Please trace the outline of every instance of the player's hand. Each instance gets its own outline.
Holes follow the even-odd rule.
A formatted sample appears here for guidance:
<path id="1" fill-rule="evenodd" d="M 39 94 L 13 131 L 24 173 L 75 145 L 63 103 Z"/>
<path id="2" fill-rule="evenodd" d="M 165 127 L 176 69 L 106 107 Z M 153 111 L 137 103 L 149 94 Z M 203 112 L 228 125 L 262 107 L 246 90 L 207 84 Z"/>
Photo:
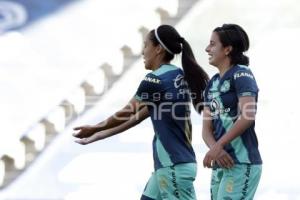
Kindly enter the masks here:
<path id="1" fill-rule="evenodd" d="M 203 166 L 206 167 L 211 168 L 216 164 L 221 167 L 224 168 L 230 168 L 234 166 L 234 162 L 230 155 L 224 150 L 222 146 L 217 143 L 207 152 L 207 153 L 204 158 L 203 162 Z"/>
<path id="2" fill-rule="evenodd" d="M 86 125 L 85 126 L 81 126 L 73 128 L 74 131 L 78 131 L 74 133 L 73 132 L 73 136 L 77 138 L 86 138 L 91 136 L 97 132 L 97 128 L 96 126 Z"/>
<path id="3" fill-rule="evenodd" d="M 233 167 L 234 166 L 234 162 L 231 156 L 224 150 L 222 150 L 219 155 L 217 159 L 215 161 L 217 162 L 218 166 L 220 166 L 222 168 L 226 168 L 228 169 Z"/>
<path id="4" fill-rule="evenodd" d="M 214 165 L 218 157 L 219 156 L 223 149 L 223 147 L 217 143 L 216 142 L 206 154 L 203 160 L 203 166 L 205 167 L 212 168 Z"/>
<path id="5" fill-rule="evenodd" d="M 74 141 L 77 143 L 83 145 L 89 144 L 91 143 L 105 138 L 105 131 L 102 131 L 95 133 L 89 137 L 82 138 Z"/>

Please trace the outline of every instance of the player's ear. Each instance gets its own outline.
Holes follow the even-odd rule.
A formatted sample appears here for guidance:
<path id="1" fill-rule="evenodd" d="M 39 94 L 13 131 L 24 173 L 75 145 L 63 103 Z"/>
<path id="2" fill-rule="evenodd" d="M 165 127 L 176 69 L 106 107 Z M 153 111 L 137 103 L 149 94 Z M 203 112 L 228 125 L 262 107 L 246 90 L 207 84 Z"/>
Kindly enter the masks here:
<path id="1" fill-rule="evenodd" d="M 157 55 L 163 53 L 164 52 L 164 48 L 159 44 L 160 45 L 157 45 L 156 49 L 156 53 Z"/>
<path id="2" fill-rule="evenodd" d="M 229 55 L 232 50 L 232 46 L 231 45 L 224 48 L 225 54 L 227 57 Z"/>

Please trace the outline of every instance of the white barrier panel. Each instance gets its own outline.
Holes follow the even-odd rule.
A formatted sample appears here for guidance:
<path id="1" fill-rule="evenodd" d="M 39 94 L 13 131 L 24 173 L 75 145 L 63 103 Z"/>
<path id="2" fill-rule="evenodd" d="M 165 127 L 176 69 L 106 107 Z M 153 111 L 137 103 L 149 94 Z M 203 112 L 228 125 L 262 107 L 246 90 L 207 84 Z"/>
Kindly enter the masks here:
<path id="1" fill-rule="evenodd" d="M 71 106 L 73 106 L 74 110 L 75 113 L 72 114 L 76 115 L 79 114 L 83 112 L 85 107 L 85 92 L 83 88 L 78 88 L 71 93 L 70 93 L 68 97 L 66 97 L 66 101 L 70 103 Z"/>
<path id="2" fill-rule="evenodd" d="M 20 170 L 24 168 L 26 163 L 26 157 L 25 146 L 21 141 L 17 140 L 10 140 L 12 141 L 7 141 L 7 145 L 4 147 L 4 151 L 2 152 L 2 156 L 7 158 L 8 159 L 4 159 L 4 162 L 8 161 L 9 163 L 10 168 L 6 170 L 12 170 L 16 169 Z"/>
<path id="3" fill-rule="evenodd" d="M 3 161 L 4 160 L 0 160 L 0 188 L 2 186 L 5 176 L 5 165 Z"/>
<path id="4" fill-rule="evenodd" d="M 82 84 L 81 86 L 84 88 L 86 97 L 87 96 L 94 95 L 98 95 L 102 94 L 105 90 L 106 84 L 106 80 L 105 75 L 102 69 L 98 69 L 88 75 L 85 80 Z"/>
<path id="5" fill-rule="evenodd" d="M 179 0 L 162 0 L 164 1 L 158 0 L 151 0 L 151 2 L 155 2 L 155 6 L 163 9 L 167 11 L 171 17 L 175 17 L 177 15 Z"/>
<path id="6" fill-rule="evenodd" d="M 44 122 L 46 128 L 46 132 L 51 134 L 56 132 L 58 133 L 63 131 L 65 127 L 66 120 L 65 115 L 65 111 L 63 107 L 58 106 L 52 111 L 51 111 L 45 119 Z"/>
<path id="7" fill-rule="evenodd" d="M 46 142 L 46 130 L 45 126 L 40 123 L 39 123 L 29 131 L 26 135 L 29 139 L 33 141 L 35 150 L 37 151 L 41 151 L 45 146 Z"/>

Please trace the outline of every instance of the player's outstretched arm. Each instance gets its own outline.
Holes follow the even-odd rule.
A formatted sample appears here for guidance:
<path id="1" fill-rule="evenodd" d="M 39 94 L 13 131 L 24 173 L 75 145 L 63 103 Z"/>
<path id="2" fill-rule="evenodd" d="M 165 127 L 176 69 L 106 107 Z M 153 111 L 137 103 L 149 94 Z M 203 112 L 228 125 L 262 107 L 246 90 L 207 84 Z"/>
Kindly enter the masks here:
<path id="1" fill-rule="evenodd" d="M 116 127 L 129 120 L 130 120 L 130 117 L 140 110 L 140 109 L 145 106 L 140 102 L 133 98 L 134 99 L 131 99 L 127 105 L 117 112 L 105 120 L 95 125 L 87 125 L 76 127 L 75 126 L 74 131 L 78 131 L 72 135 L 75 137 L 80 138 L 85 138 L 89 137 L 98 132 L 108 129 Z"/>
<path id="2" fill-rule="evenodd" d="M 141 122 L 149 116 L 148 108 L 146 107 L 144 107 L 134 115 L 131 116 L 130 119 L 123 123 L 118 126 L 108 129 L 97 132 L 88 137 L 85 137 L 75 141 L 76 142 L 80 144 L 84 145 L 100 140 L 107 138 L 127 130 Z M 78 130 L 81 131 L 90 131 L 91 127 L 89 126 L 84 126 L 82 127 L 78 127 Z"/>

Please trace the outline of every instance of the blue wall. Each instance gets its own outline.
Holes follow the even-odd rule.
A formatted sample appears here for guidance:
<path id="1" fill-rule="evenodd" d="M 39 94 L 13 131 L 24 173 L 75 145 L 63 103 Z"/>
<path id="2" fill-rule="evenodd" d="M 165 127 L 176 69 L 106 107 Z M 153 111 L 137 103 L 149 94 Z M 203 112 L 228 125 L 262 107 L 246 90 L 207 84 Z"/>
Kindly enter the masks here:
<path id="1" fill-rule="evenodd" d="M 0 33 L 7 32 L 5 31 L 11 30 L 20 29 L 31 24 L 33 22 L 41 19 L 45 16 L 52 14 L 56 11 L 63 8 L 65 6 L 70 3 L 76 2 L 81 0 L 0 0 Z"/>

